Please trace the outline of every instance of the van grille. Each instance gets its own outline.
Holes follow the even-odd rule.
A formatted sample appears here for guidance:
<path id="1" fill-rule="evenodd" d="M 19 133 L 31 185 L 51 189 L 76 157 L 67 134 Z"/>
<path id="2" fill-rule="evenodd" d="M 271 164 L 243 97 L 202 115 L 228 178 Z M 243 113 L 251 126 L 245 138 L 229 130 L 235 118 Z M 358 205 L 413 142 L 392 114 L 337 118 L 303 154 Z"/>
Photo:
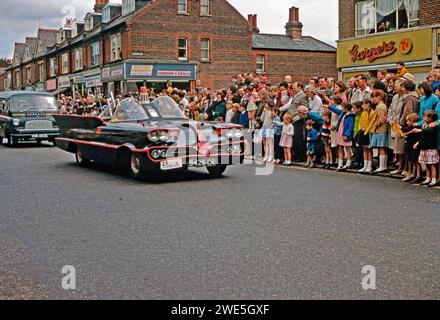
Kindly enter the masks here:
<path id="1" fill-rule="evenodd" d="M 26 130 L 40 130 L 53 129 L 53 124 L 51 121 L 43 120 L 32 120 L 34 121 L 30 121 L 26 122 L 25 127 Z"/>

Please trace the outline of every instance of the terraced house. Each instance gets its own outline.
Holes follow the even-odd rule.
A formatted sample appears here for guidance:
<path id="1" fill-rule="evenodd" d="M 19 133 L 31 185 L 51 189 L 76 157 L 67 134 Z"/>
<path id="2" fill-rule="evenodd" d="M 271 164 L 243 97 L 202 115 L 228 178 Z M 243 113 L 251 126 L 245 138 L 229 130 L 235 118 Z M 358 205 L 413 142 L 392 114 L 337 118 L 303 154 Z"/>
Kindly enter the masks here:
<path id="1" fill-rule="evenodd" d="M 21 43 L 16 45 L 14 64 L 9 70 L 12 80 L 11 89 L 24 88 L 31 90 L 44 90 L 58 94 L 63 92 L 74 93 L 107 93 L 123 94 L 137 91 L 143 86 L 160 90 L 170 81 L 177 87 L 188 89 L 194 87 L 197 79 L 205 86 L 217 89 L 229 85 L 232 76 L 244 72 L 263 73 L 277 81 L 289 73 L 297 80 L 306 81 L 312 76 L 320 75 L 330 77 L 336 77 L 336 48 L 311 37 L 303 36 L 298 8 L 293 7 L 286 11 L 286 31 L 281 34 L 261 34 L 257 24 L 257 15 L 249 15 L 247 20 L 227 0 L 123 0 L 122 5 L 110 3 L 106 0 L 96 0 L 94 10 L 86 15 L 83 20 L 68 19 L 63 27 L 56 31 L 55 37 L 51 29 L 51 40 L 40 44 L 39 50 L 46 49 L 44 54 L 36 54 L 25 61 Z M 35 66 L 27 74 L 28 65 L 32 60 Z M 38 37 L 43 35 L 41 28 Z"/>

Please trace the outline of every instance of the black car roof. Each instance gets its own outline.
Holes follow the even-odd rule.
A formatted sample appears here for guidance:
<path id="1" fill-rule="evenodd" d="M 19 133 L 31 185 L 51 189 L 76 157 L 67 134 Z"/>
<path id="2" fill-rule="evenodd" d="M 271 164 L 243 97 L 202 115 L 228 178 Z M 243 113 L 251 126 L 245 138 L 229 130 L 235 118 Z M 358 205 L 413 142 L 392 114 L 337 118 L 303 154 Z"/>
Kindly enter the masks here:
<path id="1" fill-rule="evenodd" d="M 48 93 L 43 92 L 27 91 L 7 91 L 3 92 L 0 92 L 0 98 L 8 99 L 14 96 L 33 95 L 48 96 L 52 97 L 53 96 Z"/>

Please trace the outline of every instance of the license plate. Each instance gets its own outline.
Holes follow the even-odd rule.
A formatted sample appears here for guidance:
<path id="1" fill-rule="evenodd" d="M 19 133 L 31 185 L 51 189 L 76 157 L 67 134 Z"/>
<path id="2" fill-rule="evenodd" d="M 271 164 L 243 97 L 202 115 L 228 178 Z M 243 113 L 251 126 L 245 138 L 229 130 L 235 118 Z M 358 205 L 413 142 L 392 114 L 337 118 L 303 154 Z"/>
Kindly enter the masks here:
<path id="1" fill-rule="evenodd" d="M 189 160 L 189 166 L 194 167 L 212 167 L 218 165 L 217 160 L 213 159 L 193 159 Z"/>
<path id="2" fill-rule="evenodd" d="M 166 160 L 166 161 L 161 162 L 161 170 L 169 170 L 178 169 L 183 167 L 183 163 L 182 159 L 179 158 L 179 159 Z"/>
<path id="3" fill-rule="evenodd" d="M 48 138 L 48 135 L 46 134 L 34 134 L 33 133 L 32 138 L 40 139 L 44 139 Z"/>

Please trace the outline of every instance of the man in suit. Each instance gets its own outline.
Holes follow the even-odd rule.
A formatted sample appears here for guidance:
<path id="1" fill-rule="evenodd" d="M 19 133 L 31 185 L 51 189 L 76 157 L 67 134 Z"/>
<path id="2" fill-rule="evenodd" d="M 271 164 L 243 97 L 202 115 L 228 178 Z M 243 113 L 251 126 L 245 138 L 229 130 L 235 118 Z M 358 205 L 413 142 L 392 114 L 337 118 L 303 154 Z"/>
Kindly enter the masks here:
<path id="1" fill-rule="evenodd" d="M 290 98 L 289 102 L 287 104 L 280 108 L 280 112 L 285 112 L 291 115 L 292 116 L 294 121 L 298 120 L 298 112 L 297 110 L 299 106 L 304 106 L 309 107 L 309 101 L 307 96 L 304 92 L 304 85 L 301 83 L 297 82 L 295 85 L 294 90 L 294 96 Z"/>

